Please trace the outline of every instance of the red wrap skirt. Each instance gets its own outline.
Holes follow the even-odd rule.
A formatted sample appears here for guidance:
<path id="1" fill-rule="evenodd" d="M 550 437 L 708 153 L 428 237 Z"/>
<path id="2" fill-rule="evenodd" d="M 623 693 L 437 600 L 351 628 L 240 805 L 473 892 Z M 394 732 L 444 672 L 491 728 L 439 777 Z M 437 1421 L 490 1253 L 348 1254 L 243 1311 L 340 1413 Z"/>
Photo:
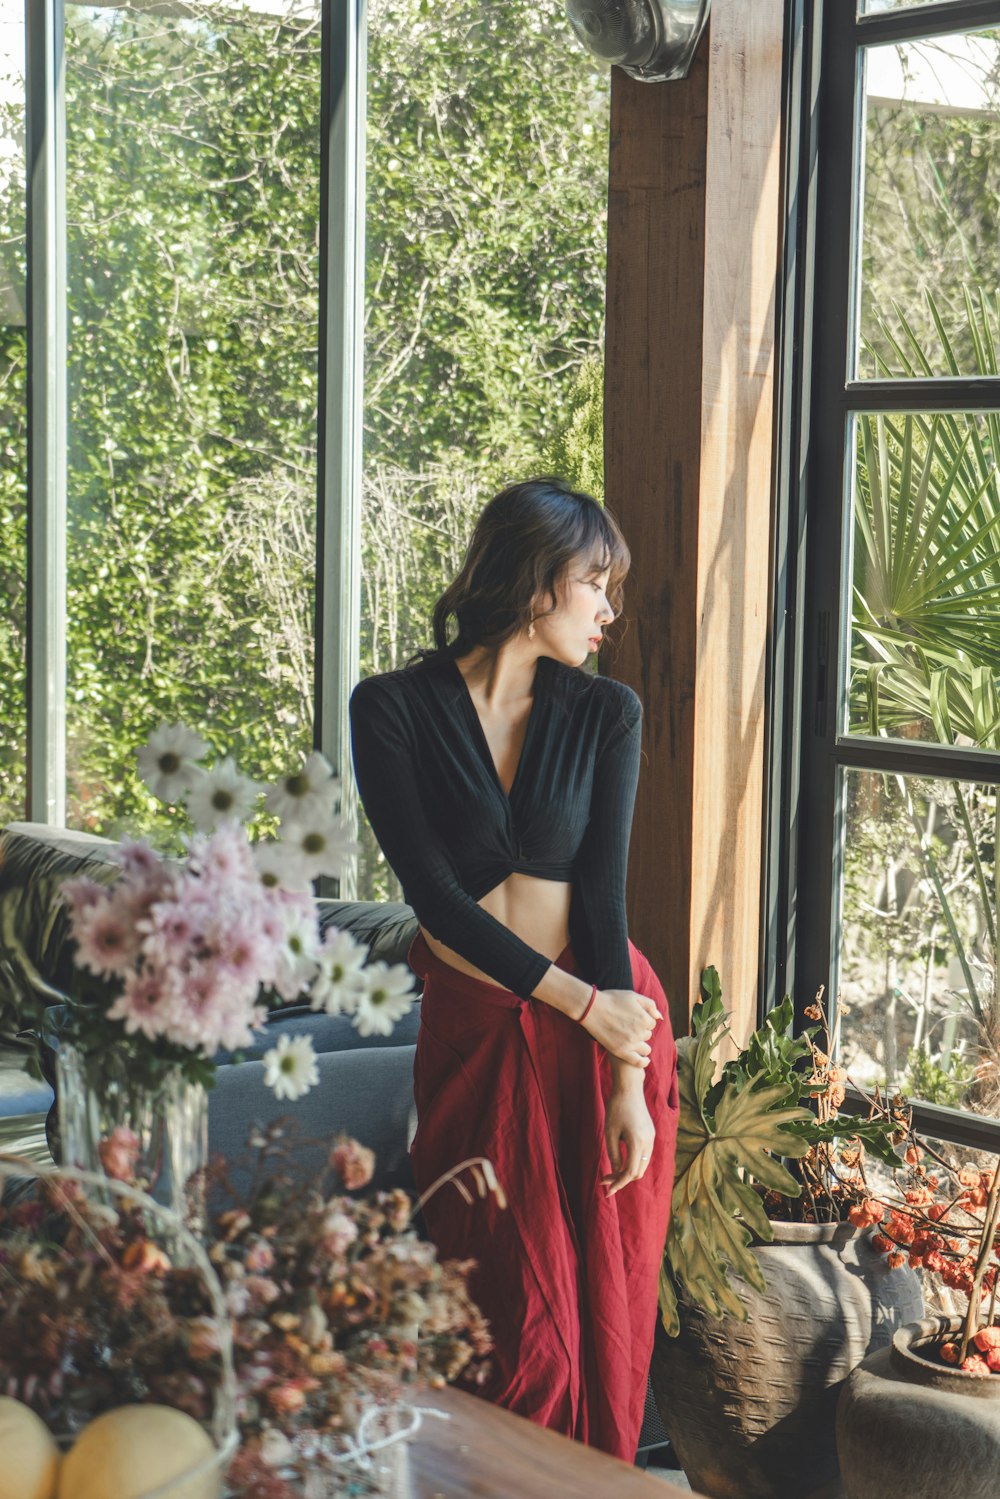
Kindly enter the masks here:
<path id="1" fill-rule="evenodd" d="M 410 950 L 409 964 L 425 979 L 415 1065 L 415 1091 L 418 1125 L 411 1152 L 415 1182 L 421 1192 L 466 1157 L 486 1156 L 492 1163 L 509 1205 L 502 1209 L 492 1196 L 467 1202 L 452 1184 L 438 1191 L 424 1209 L 428 1233 L 443 1258 L 475 1259 L 469 1290 L 490 1322 L 494 1346 L 491 1371 L 475 1392 L 516 1413 L 631 1462 L 638 1445 L 657 1310 L 657 1280 L 669 1218 L 678 1114 L 675 1049 L 663 989 L 644 956 L 630 943 L 634 990 L 653 998 L 664 1017 L 651 1036 L 652 1057 L 644 1077 L 645 1097 L 657 1134 L 646 1175 L 609 1197 L 600 1180 L 611 1169 L 604 1136 L 604 1116 L 612 1078 L 606 1054 L 582 1027 L 555 1009 L 462 973 L 438 959 L 419 933 Z M 568 948 L 557 965 L 573 972 L 573 956 Z"/>

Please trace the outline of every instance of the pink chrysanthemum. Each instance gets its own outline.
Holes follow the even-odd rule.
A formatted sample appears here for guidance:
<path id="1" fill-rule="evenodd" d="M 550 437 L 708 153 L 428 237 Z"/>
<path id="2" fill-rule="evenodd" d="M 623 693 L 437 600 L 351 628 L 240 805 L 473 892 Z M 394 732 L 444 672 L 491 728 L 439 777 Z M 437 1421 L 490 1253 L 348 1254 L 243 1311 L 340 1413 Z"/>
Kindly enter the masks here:
<path id="1" fill-rule="evenodd" d="M 164 987 L 162 977 L 148 970 L 130 973 L 126 976 L 123 992 L 108 1011 L 108 1018 L 124 1020 L 126 1034 L 135 1034 L 138 1030 L 151 1039 L 164 1033 L 166 1027 L 169 1007 L 172 996 Z"/>
<path id="2" fill-rule="evenodd" d="M 243 826 L 237 823 L 224 823 L 209 836 L 196 838 L 192 846 L 192 865 L 204 879 L 228 885 L 235 881 L 246 881 L 256 883 L 258 878 L 251 849 Z"/>
<path id="3" fill-rule="evenodd" d="M 62 881 L 61 890 L 71 917 L 75 919 L 77 915 L 86 909 L 102 902 L 107 898 L 107 889 L 86 875 Z"/>
<path id="4" fill-rule="evenodd" d="M 164 869 L 162 860 L 145 840 L 125 840 L 119 844 L 118 858 L 128 880 L 151 882 L 157 880 Z"/>
<path id="5" fill-rule="evenodd" d="M 73 932 L 78 948 L 77 963 L 99 976 L 125 975 L 139 952 L 139 940 L 132 917 L 124 903 L 113 896 L 107 896 L 102 900 L 91 902 L 75 912 L 73 922 Z"/>

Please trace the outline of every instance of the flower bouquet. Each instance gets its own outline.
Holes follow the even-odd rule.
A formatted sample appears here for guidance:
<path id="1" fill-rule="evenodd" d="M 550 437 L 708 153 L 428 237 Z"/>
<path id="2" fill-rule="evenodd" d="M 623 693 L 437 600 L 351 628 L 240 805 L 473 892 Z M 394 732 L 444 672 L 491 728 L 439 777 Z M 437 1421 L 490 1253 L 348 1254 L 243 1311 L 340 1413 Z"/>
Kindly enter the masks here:
<path id="1" fill-rule="evenodd" d="M 116 1128 L 132 1128 L 147 1159 L 161 1161 L 171 1147 L 153 1145 L 151 1119 L 195 1117 L 191 1133 L 204 1135 L 203 1089 L 213 1082 L 217 1056 L 239 1054 L 264 1026 L 270 1009 L 306 996 L 312 1010 L 349 1014 L 363 1034 L 388 1033 L 412 1004 L 413 978 L 405 964 L 366 963 L 366 949 L 341 930 L 321 931 L 310 881 L 323 874 L 341 874 L 345 857 L 356 847 L 338 810 L 342 787 L 318 752 L 274 786 L 261 788 L 240 774 L 229 757 L 206 769 L 207 744 L 185 727 L 162 725 L 139 753 L 140 772 L 156 796 L 186 810 L 195 827 L 178 859 L 164 857 L 143 841 L 124 841 L 117 852 L 122 872 L 109 887 L 83 876 L 63 883 L 81 979 L 66 1001 L 56 1040 L 63 1147 L 77 1164 L 99 1166 L 101 1145 Z M 264 1055 L 265 1079 L 279 1097 L 295 1100 L 319 1080 L 310 1036 L 284 1036 Z M 263 795 L 263 808 L 278 824 L 277 838 L 251 840 L 246 825 Z M 172 1200 L 176 1201 L 177 1176 L 188 1177 L 199 1151 L 174 1151 Z"/>

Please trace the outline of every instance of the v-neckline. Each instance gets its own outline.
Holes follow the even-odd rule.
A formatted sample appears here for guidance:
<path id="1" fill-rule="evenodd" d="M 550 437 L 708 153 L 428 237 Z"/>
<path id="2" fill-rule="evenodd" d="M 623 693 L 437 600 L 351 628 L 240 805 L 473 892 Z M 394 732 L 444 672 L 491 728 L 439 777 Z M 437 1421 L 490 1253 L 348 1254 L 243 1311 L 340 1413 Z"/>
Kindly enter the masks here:
<path id="1" fill-rule="evenodd" d="M 531 703 L 520 753 L 509 790 L 504 787 L 480 717 L 466 680 L 454 657 L 449 658 L 460 688 L 474 732 L 478 738 L 481 759 L 491 775 L 492 780 L 508 807 L 511 803 L 525 759 L 533 724 L 541 697 L 539 690 L 539 674 L 542 669 L 542 662 L 549 659 L 541 655 L 537 660 Z"/>

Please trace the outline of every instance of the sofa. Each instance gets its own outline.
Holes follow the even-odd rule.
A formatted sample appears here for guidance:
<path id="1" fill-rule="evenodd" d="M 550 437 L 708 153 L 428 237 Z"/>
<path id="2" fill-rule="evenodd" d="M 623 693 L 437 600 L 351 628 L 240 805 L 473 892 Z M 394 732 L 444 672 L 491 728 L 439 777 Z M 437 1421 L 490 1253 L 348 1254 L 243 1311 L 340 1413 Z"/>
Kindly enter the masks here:
<path id="1" fill-rule="evenodd" d="M 418 1002 L 387 1037 L 362 1038 L 348 1017 L 317 1014 L 302 1006 L 276 1010 L 241 1062 L 223 1061 L 208 1100 L 209 1151 L 238 1162 L 252 1127 L 287 1115 L 294 1120 L 294 1167 L 305 1177 L 315 1175 L 324 1158 L 326 1142 L 343 1130 L 376 1150 L 376 1186 L 410 1186 L 407 1148 L 413 1129 L 412 1064 L 419 1014 Z M 6 1108 L 28 1118 L 49 1111 L 49 1143 L 57 1153 L 51 1047 L 25 1017 L 35 1013 L 40 995 L 55 1016 L 75 981 L 68 917 L 58 889 L 63 880 L 80 874 L 108 884 L 118 872 L 113 841 L 39 824 L 13 823 L 0 831 L 0 1047 L 36 1051 L 47 1081 L 19 1090 L 6 1098 Z M 409 907 L 400 903 L 323 901 L 319 901 L 321 924 L 346 929 L 368 948 L 370 959 L 403 963 L 418 923 Z M 262 1055 L 282 1032 L 312 1035 L 321 1083 L 293 1105 L 279 1100 L 264 1086 Z M 58 1032 L 57 1020 L 45 1030 Z"/>

